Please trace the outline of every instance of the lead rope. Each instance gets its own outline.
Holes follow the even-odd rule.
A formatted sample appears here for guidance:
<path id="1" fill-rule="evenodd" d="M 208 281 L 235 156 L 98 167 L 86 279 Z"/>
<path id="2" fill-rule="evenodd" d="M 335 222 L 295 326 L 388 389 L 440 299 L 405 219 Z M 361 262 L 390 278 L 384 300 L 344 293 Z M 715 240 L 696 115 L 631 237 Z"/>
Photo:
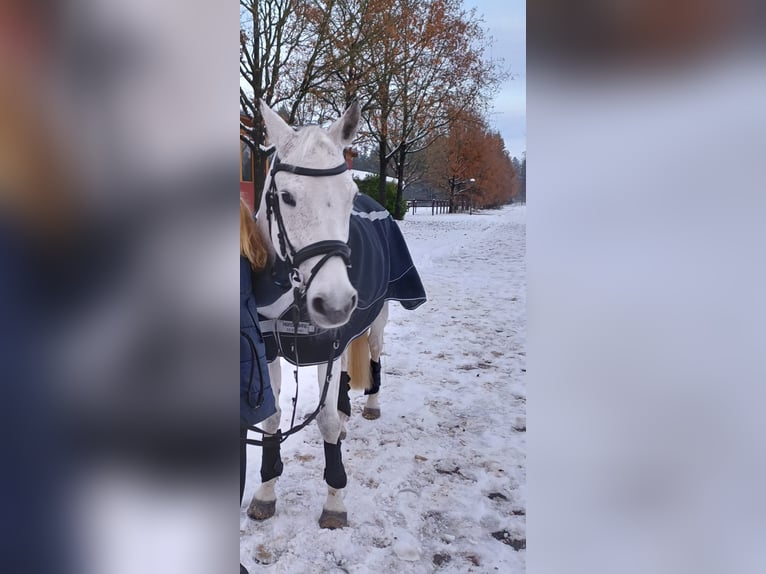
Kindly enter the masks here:
<path id="1" fill-rule="evenodd" d="M 335 340 L 327 364 L 327 371 L 321 395 L 317 407 L 303 422 L 296 426 L 292 426 L 287 432 L 283 433 L 269 433 L 254 426 L 248 426 L 249 430 L 255 431 L 265 436 L 275 437 L 279 437 L 279 444 L 283 442 L 290 436 L 300 431 L 313 421 L 324 406 L 329 388 L 329 384 L 332 377 L 332 367 L 335 357 L 335 353 L 339 347 L 339 341 Z M 247 444 L 259 446 L 263 446 L 263 440 L 246 438 Z M 295 411 L 294 409 L 293 416 L 293 421 Z"/>
<path id="2" fill-rule="evenodd" d="M 300 322 L 300 303 L 303 297 L 301 292 L 296 286 L 294 290 L 293 325 L 293 342 L 296 364 L 294 372 L 295 386 L 295 394 L 292 400 L 293 405 L 292 409 L 290 429 L 284 433 L 280 433 L 279 429 L 276 433 L 269 433 L 255 426 L 249 426 L 248 428 L 265 436 L 278 437 L 280 445 L 290 436 L 300 431 L 313 421 L 324 406 L 332 377 L 332 369 L 336 353 L 340 345 L 339 339 L 334 340 L 327 363 L 326 375 L 319 401 L 314 411 L 297 426 L 295 424 L 299 387 L 298 366 L 299 362 L 298 353 L 298 329 Z M 252 445 L 263 446 L 263 440 L 247 438 L 246 443 Z"/>
<path id="3" fill-rule="evenodd" d="M 300 361 L 298 355 L 298 331 L 300 319 L 299 301 L 301 300 L 300 295 L 300 291 L 298 287 L 294 287 L 294 300 L 292 316 L 293 326 L 293 352 L 295 356 L 295 367 L 293 372 L 295 383 L 295 392 L 292 401 L 293 406 L 292 410 L 291 423 L 290 427 L 294 429 L 294 423 L 296 414 L 299 389 L 299 367 Z"/>

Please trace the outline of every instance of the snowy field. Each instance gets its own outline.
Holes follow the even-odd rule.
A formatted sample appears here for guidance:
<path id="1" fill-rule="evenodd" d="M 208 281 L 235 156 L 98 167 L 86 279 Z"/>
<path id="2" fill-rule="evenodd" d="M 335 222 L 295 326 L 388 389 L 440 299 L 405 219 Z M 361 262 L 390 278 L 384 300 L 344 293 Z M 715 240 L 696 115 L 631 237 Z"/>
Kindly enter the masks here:
<path id="1" fill-rule="evenodd" d="M 413 312 L 392 303 L 382 360 L 384 373 L 380 396 L 382 417 L 372 422 L 361 417 L 364 395 L 352 390 L 352 415 L 342 450 L 348 479 L 345 497 L 350 526 L 339 531 L 320 530 L 317 523 L 326 494 L 322 440 L 315 423 L 282 445 L 284 472 L 277 485 L 277 509 L 275 517 L 261 523 L 250 520 L 244 513 L 259 482 L 260 448 L 249 446 L 248 482 L 241 510 L 240 549 L 242 563 L 254 573 L 340 573 L 359 574 L 524 572 L 525 566 L 526 294 L 525 245 L 526 222 L 524 206 L 508 206 L 503 209 L 475 214 L 430 215 L 430 207 L 400 223 L 430 300 Z M 300 372 L 301 387 L 297 421 L 312 411 L 318 399 L 315 367 Z M 283 362 L 282 429 L 288 428 L 294 384 L 291 367 Z"/>

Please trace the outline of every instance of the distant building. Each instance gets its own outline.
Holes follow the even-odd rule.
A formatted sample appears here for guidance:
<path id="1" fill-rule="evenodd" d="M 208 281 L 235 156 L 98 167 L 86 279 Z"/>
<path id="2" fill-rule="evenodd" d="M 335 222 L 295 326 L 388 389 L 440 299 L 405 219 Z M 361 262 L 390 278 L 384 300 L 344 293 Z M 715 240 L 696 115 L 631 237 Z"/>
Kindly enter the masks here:
<path id="1" fill-rule="evenodd" d="M 250 146 L 240 139 L 240 197 L 249 205 L 251 209 L 254 209 L 255 192 L 254 185 L 254 158 Z M 252 127 L 252 119 L 240 112 L 240 122 L 248 127 Z M 245 135 L 244 131 L 241 127 L 241 135 Z"/>
<path id="2" fill-rule="evenodd" d="M 444 191 L 433 186 L 425 182 L 415 182 L 406 187 L 403 194 L 405 200 L 415 200 L 422 201 L 436 199 L 443 199 L 447 197 Z M 377 177 L 377 173 L 360 170 L 352 169 L 352 174 L 355 179 L 363 180 L 372 177 Z M 397 185 L 398 178 L 387 176 L 387 181 Z"/>
<path id="3" fill-rule="evenodd" d="M 410 184 L 404 191 L 404 198 L 407 200 L 415 200 L 420 201 L 436 199 L 445 199 L 446 195 L 444 191 L 426 182 L 421 181 Z"/>

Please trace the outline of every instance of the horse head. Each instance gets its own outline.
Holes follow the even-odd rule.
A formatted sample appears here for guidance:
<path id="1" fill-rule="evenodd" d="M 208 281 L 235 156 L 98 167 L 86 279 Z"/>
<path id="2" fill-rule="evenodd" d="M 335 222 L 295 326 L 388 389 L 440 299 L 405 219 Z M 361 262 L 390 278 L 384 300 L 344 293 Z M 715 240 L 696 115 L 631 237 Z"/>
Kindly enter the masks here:
<path id="1" fill-rule="evenodd" d="M 327 130 L 313 125 L 294 129 L 262 101 L 261 110 L 269 142 L 276 150 L 261 199 L 261 228 L 269 238 L 274 255 L 285 261 L 291 269 L 293 284 L 305 297 L 310 319 L 321 328 L 333 328 L 346 324 L 357 305 L 357 293 L 347 276 L 349 225 L 354 198 L 358 191 L 349 171 L 345 167 L 343 151 L 355 138 L 360 119 L 359 105 L 356 101 Z"/>

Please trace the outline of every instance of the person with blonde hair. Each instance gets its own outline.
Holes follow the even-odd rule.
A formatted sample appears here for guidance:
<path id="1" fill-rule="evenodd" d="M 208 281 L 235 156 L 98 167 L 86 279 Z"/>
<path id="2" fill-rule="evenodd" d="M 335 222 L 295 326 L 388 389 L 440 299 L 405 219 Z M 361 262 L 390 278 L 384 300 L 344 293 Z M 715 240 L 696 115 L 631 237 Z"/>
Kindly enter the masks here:
<path id="1" fill-rule="evenodd" d="M 80 234 L 78 200 L 73 194 L 75 170 L 66 156 L 65 138 L 51 103 L 58 94 L 50 83 L 57 49 L 52 31 L 54 6 L 28 0 L 0 0 L 0 341 L 0 385 L 3 403 L 0 486 L 0 572 L 47 572 L 68 573 L 74 570 L 74 549 L 67 535 L 71 531 L 66 496 L 73 458 L 68 456 L 72 433 L 62 431 L 62 423 L 69 423 L 70 404 L 62 405 L 61 378 L 69 374 L 56 372 L 60 365 L 57 344 L 68 334 L 64 320 L 74 315 L 75 297 L 81 284 Z"/>
<path id="2" fill-rule="evenodd" d="M 266 266 L 268 258 L 268 254 L 259 230 L 258 230 L 252 213 L 247 205 L 241 197 L 240 199 L 240 255 L 248 260 L 252 269 L 256 272 L 262 271 Z"/>
<path id="3" fill-rule="evenodd" d="M 268 254 L 250 208 L 240 198 L 240 390 L 240 505 L 242 501 L 245 486 L 247 459 L 247 439 L 248 427 L 257 424 L 276 412 L 275 401 L 270 383 L 265 345 L 259 326 L 256 302 L 253 291 L 253 274 L 261 272 L 265 269 L 268 259 Z M 240 574 L 246 574 L 247 570 L 240 564 Z"/>

